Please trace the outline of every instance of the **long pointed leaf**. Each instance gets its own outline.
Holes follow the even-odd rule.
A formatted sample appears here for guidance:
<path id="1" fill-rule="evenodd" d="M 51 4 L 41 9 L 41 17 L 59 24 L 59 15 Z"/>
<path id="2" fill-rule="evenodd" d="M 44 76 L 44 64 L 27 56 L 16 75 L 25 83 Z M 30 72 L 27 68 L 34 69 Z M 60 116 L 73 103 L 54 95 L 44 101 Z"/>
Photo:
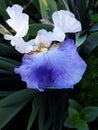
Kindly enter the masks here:
<path id="1" fill-rule="evenodd" d="M 47 11 L 49 10 L 49 6 L 48 5 L 47 0 L 39 0 L 40 8 L 41 14 L 43 19 L 49 19 L 49 16 Z"/>
<path id="2" fill-rule="evenodd" d="M 26 89 L 22 90 L 11 95 L 7 97 L 6 97 L 0 101 L 0 129 L 4 127 L 18 112 L 31 100 L 36 93 L 36 91 L 34 91 L 31 89 Z"/>
<path id="3" fill-rule="evenodd" d="M 92 33 L 92 34 L 88 36 L 86 40 L 82 46 L 80 46 L 79 51 L 80 54 L 86 56 L 92 52 L 98 45 L 98 32 L 94 32 L 96 33 Z"/>
<path id="4" fill-rule="evenodd" d="M 15 93 L 17 91 L 0 91 L 0 97 L 10 96 L 8 95 Z"/>
<path id="5" fill-rule="evenodd" d="M 27 130 L 31 130 L 32 125 L 37 115 L 39 108 L 39 97 L 36 97 L 35 95 L 32 106 L 32 110 L 28 123 Z"/>
<path id="6" fill-rule="evenodd" d="M 44 128 L 45 117 L 46 111 L 46 99 L 47 101 L 46 95 L 41 95 L 39 101 L 40 108 L 39 111 L 39 130 L 43 130 Z"/>

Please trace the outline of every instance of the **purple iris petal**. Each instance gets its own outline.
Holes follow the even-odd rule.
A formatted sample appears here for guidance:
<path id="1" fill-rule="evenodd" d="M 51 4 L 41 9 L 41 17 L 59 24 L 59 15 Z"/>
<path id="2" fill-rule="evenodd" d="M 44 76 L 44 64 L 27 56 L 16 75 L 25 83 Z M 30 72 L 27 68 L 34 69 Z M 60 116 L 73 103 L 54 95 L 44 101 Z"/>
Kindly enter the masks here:
<path id="1" fill-rule="evenodd" d="M 23 60 L 21 65 L 19 68 L 15 68 L 15 73 L 17 73 L 21 75 L 23 82 L 24 80 L 27 84 L 27 87 L 30 88 L 36 88 L 42 91 L 46 88 L 48 87 L 60 89 L 65 88 L 73 88 L 73 86 L 81 80 L 82 76 L 86 69 L 86 64 L 82 59 L 77 52 L 77 49 L 75 45 L 73 40 L 69 39 L 67 40 L 66 40 L 57 48 L 52 49 L 48 51 L 41 52 L 36 54 L 25 56 L 24 55 Z"/>

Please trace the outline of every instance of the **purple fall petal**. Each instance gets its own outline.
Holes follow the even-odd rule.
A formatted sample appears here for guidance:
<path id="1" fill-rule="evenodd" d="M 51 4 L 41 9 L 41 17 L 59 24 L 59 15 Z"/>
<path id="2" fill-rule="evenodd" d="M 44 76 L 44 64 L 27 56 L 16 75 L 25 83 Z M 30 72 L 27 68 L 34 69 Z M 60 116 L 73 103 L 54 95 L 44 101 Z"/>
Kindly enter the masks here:
<path id="1" fill-rule="evenodd" d="M 76 47 L 73 40 L 69 39 L 67 40 L 66 40 L 57 48 L 52 49 L 48 51 L 46 51 L 32 55 L 24 56 L 23 59 L 21 66 L 19 68 L 15 68 L 15 73 L 17 73 L 21 75 L 22 80 L 26 82 L 28 88 L 36 88 L 42 91 L 46 88 L 49 87 L 57 89 L 68 88 L 73 88 L 73 86 L 81 80 L 82 76 L 86 69 L 86 64 L 81 58 L 77 52 Z"/>

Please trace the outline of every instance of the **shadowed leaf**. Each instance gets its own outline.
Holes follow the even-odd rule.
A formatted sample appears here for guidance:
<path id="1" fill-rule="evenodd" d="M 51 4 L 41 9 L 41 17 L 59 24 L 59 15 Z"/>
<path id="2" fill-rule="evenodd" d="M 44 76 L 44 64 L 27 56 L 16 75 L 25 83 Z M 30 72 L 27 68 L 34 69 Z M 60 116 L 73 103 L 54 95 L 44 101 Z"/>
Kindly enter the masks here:
<path id="1" fill-rule="evenodd" d="M 18 112 L 31 100 L 36 93 L 37 92 L 31 89 L 25 89 L 23 90 L 22 90 L 10 95 L 10 96 L 3 98 L 5 99 L 0 100 L 0 129 L 4 127 Z"/>

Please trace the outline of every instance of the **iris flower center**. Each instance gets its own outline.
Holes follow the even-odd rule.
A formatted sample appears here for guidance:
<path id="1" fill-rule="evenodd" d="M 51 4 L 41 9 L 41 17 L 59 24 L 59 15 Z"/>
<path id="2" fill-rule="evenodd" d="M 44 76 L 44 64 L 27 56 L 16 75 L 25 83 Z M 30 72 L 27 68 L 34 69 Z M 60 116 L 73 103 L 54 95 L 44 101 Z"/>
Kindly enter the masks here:
<path id="1" fill-rule="evenodd" d="M 37 49 L 36 51 L 39 52 L 47 51 L 48 49 L 48 47 L 42 46 L 42 47 Z"/>
<path id="2" fill-rule="evenodd" d="M 59 47 L 61 43 L 57 41 L 54 41 L 54 43 L 53 41 L 49 47 L 43 46 L 37 50 L 40 52 L 51 50 Z"/>
<path id="3" fill-rule="evenodd" d="M 30 55 L 40 53 L 46 51 L 52 50 L 59 47 L 62 43 L 61 43 L 57 41 L 54 42 L 53 41 L 49 47 L 46 47 L 45 45 L 38 47 L 34 50 L 28 53 Z"/>

